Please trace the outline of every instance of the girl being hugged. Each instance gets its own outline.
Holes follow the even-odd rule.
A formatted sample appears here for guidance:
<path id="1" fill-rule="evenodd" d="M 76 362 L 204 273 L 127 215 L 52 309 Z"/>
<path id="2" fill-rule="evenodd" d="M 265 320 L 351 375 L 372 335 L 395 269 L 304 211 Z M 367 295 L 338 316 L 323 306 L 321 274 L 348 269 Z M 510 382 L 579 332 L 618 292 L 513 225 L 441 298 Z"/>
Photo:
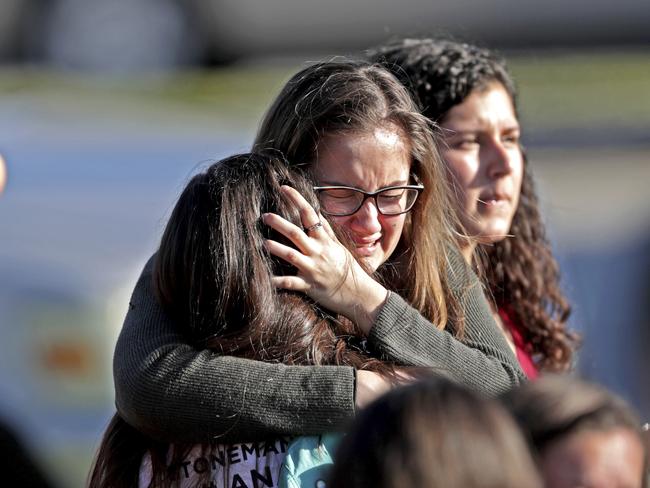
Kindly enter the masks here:
<path id="1" fill-rule="evenodd" d="M 284 237 L 261 223 L 260 216 L 268 212 L 300 225 L 300 216 L 293 201 L 286 195 L 281 185 L 290 185 L 317 207 L 315 195 L 306 179 L 290 171 L 284 161 L 270 155 L 246 154 L 229 158 L 214 164 L 191 180 L 179 198 L 166 227 L 156 256 L 153 274 L 154 288 L 163 308 L 186 327 L 183 331 L 191 344 L 219 353 L 270 362 L 289 364 L 341 365 L 376 372 L 387 378 L 395 374 L 392 365 L 370 357 L 349 344 L 359 343 L 362 337 L 359 331 L 350 321 L 319 306 L 302 294 L 288 291 L 276 291 L 272 283 L 274 275 L 293 274 L 290 266 L 271 256 L 265 249 L 266 240 L 291 245 Z M 205 486 L 276 486 L 280 466 L 290 440 L 287 436 L 261 437 L 247 444 L 221 444 L 218 440 L 200 445 L 159 442 L 138 432 L 116 415 L 106 433 L 90 483 L 92 487 Z"/>

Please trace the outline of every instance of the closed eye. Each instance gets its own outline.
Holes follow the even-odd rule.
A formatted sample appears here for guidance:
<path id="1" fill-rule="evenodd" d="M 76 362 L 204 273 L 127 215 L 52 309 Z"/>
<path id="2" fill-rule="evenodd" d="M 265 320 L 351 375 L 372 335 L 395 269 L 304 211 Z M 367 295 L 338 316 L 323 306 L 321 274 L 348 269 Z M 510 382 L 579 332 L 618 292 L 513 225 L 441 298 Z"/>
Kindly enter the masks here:
<path id="1" fill-rule="evenodd" d="M 402 198 L 404 194 L 404 190 L 394 190 L 389 192 L 378 194 L 380 195 L 377 196 L 383 200 L 391 201 L 389 200 L 398 200 Z"/>
<path id="2" fill-rule="evenodd" d="M 323 195 L 329 198 L 340 199 L 345 199 L 354 198 L 358 197 L 358 193 L 353 190 L 349 189 L 328 189 L 323 191 Z"/>

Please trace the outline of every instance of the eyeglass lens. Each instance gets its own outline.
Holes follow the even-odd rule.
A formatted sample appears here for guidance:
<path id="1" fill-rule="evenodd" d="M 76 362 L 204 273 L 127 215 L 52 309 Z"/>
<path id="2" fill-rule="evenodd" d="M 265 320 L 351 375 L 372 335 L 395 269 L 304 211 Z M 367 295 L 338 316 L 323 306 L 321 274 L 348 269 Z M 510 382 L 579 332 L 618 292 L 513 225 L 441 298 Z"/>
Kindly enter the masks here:
<path id="1" fill-rule="evenodd" d="M 325 189 L 320 191 L 320 200 L 322 208 L 326 213 L 340 216 L 353 214 L 360 208 L 365 200 L 372 197 L 356 189 L 339 188 L 335 189 Z M 376 194 L 374 198 L 379 212 L 385 215 L 394 215 L 403 213 L 411 209 L 418 195 L 417 189 L 399 188 L 391 188 L 380 191 Z"/>

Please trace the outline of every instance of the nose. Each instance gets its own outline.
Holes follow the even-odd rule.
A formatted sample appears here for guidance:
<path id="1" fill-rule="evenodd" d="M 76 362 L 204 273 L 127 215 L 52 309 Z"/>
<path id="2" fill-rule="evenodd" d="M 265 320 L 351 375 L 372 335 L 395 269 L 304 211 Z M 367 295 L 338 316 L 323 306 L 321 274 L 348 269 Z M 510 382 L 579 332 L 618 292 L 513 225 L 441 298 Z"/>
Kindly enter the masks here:
<path id="1" fill-rule="evenodd" d="M 510 174 L 513 170 L 513 150 L 506 147 L 503 142 L 497 139 L 492 139 L 485 149 L 486 154 L 485 154 L 488 164 L 488 173 L 491 178 L 498 178 Z"/>
<path id="2" fill-rule="evenodd" d="M 379 219 L 380 215 L 373 199 L 368 197 L 356 213 L 352 215 L 352 220 L 350 224 L 351 229 L 357 233 L 364 234 L 373 234 L 381 231 L 382 227 Z"/>

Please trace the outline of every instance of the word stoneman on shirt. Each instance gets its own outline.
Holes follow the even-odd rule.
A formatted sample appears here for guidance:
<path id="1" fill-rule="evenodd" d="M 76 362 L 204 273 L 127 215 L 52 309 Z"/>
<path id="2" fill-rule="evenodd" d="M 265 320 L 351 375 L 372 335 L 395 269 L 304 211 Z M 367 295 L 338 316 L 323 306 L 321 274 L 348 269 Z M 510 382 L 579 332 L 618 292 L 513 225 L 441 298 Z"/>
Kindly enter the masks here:
<path id="1" fill-rule="evenodd" d="M 170 466 L 170 472 L 175 472 L 180 480 L 195 480 L 199 478 L 207 479 L 203 486 L 207 488 L 276 488 L 280 467 L 284 459 L 291 438 L 278 438 L 274 440 L 230 445 L 215 444 L 205 451 L 199 448 L 193 449 L 185 459 L 177 464 Z"/>

